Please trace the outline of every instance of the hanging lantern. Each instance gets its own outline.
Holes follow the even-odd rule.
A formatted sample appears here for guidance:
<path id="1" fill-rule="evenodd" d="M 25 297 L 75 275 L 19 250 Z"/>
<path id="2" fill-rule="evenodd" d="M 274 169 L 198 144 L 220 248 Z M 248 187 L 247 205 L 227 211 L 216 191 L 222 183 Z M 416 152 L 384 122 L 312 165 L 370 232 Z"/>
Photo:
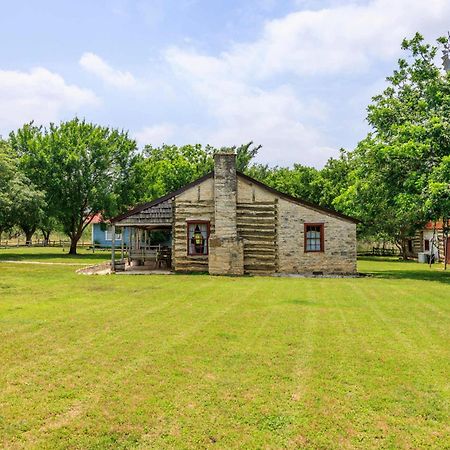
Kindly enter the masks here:
<path id="1" fill-rule="evenodd" d="M 197 253 L 203 253 L 204 238 L 198 225 L 195 228 L 192 240 L 195 247 L 196 254 Z"/>

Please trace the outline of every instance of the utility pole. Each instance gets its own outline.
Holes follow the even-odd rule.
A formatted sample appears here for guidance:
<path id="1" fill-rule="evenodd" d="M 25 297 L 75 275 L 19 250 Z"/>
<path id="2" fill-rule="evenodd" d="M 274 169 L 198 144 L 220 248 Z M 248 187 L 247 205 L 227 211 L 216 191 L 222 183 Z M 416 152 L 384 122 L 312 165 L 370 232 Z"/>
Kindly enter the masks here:
<path id="1" fill-rule="evenodd" d="M 443 230 L 444 252 L 444 270 L 447 270 L 447 264 L 449 259 L 449 255 L 448 255 L 450 247 L 449 237 L 450 227 L 449 228 L 450 223 L 450 219 L 447 214 L 443 218 Z M 447 41 L 444 45 L 442 60 L 443 60 L 443 67 L 446 72 L 450 72 L 450 32 L 448 32 L 448 37 Z"/>
<path id="2" fill-rule="evenodd" d="M 443 62 L 443 66 L 445 71 L 450 72 L 450 31 L 448 34 L 448 39 L 446 43 L 444 44 L 442 60 Z"/>

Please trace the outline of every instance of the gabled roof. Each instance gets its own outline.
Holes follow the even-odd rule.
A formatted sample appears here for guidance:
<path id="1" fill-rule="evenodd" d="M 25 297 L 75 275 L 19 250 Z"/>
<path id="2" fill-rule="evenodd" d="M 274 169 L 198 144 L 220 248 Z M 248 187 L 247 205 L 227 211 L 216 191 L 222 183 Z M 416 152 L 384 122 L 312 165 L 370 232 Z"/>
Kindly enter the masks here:
<path id="1" fill-rule="evenodd" d="M 311 202 L 286 194 L 271 187 L 241 172 L 237 171 L 237 176 L 266 190 L 274 194 L 279 197 L 308 208 L 328 214 L 355 223 L 360 223 L 360 220 L 354 218 L 338 212 L 333 209 L 320 206 Z M 193 187 L 214 176 L 214 172 L 213 171 L 205 175 L 177 190 L 167 194 L 150 202 L 147 202 L 139 205 L 121 215 L 114 217 L 110 222 L 115 223 L 131 216 L 139 213 L 146 209 L 157 205 L 176 196 Z"/>

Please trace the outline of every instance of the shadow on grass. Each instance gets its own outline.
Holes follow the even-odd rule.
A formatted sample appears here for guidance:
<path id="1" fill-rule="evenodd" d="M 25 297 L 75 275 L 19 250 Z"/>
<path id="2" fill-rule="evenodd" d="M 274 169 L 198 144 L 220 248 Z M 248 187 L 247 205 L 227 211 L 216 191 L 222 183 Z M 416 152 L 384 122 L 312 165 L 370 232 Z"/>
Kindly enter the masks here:
<path id="1" fill-rule="evenodd" d="M 440 282 L 446 284 L 450 284 L 450 272 L 439 272 L 433 271 L 427 272 L 423 270 L 386 270 L 388 271 L 373 272 L 368 274 L 375 278 L 394 279 L 405 279 L 425 281 L 431 281 Z"/>
<path id="2" fill-rule="evenodd" d="M 412 260 L 405 261 L 401 260 L 397 257 L 359 257 L 359 261 L 367 261 L 374 262 L 389 263 L 384 266 L 380 263 L 380 267 L 373 268 L 365 271 L 365 273 L 375 278 L 390 279 L 406 279 L 422 281 L 432 281 L 446 284 L 450 284 L 450 270 L 444 271 L 441 265 L 429 267 L 428 264 L 420 264 L 416 261 Z"/>
<path id="3" fill-rule="evenodd" d="M 417 261 L 413 260 L 406 260 L 406 261 L 401 259 L 397 256 L 389 257 L 367 256 L 358 256 L 358 261 L 362 261 L 381 262 L 395 263 L 410 264 L 417 264 Z"/>

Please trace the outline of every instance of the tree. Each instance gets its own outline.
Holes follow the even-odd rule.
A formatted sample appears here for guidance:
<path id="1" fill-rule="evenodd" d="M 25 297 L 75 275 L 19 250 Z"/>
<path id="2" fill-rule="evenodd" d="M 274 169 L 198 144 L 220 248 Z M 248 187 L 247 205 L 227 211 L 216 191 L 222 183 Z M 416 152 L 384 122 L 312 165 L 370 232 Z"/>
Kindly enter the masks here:
<path id="1" fill-rule="evenodd" d="M 401 249 L 403 256 L 407 256 L 406 241 L 429 220 L 437 220 L 435 208 L 430 208 L 431 197 L 430 176 L 450 153 L 450 79 L 448 74 L 443 74 L 435 62 L 438 47 L 425 44 L 422 36 L 417 33 L 412 39 L 403 41 L 402 48 L 411 54 L 410 60 L 400 59 L 397 70 L 387 80 L 389 85 L 382 94 L 375 96 L 368 108 L 368 121 L 373 130 L 358 146 L 351 158 L 352 168 L 349 174 L 349 187 L 334 202 L 347 212 L 363 219 L 365 225 L 364 230 L 367 234 L 389 236 Z M 438 39 L 439 44 L 443 43 L 443 39 Z"/>
<path id="2" fill-rule="evenodd" d="M 36 209 L 36 203 L 30 198 L 30 207 L 29 216 L 20 215 L 22 224 L 21 227 L 25 234 L 27 243 L 31 244 L 31 237 L 38 228 L 42 231 L 44 239 L 44 246 L 48 242 L 51 231 L 56 227 L 56 221 L 52 208 L 53 204 L 48 197 L 45 187 L 45 173 L 37 163 L 31 159 L 31 155 L 38 153 L 43 144 L 43 128 L 36 126 L 32 123 L 26 124 L 15 133 L 10 133 L 10 142 L 16 156 L 23 155 L 19 160 L 19 169 L 31 180 L 33 184 L 39 186 L 44 194 L 44 198 L 41 203 L 40 208 Z M 26 189 L 23 193 L 23 196 L 27 193 Z M 26 199 L 22 196 L 24 201 Z"/>
<path id="3" fill-rule="evenodd" d="M 321 188 L 316 182 L 319 172 L 317 169 L 299 164 L 294 164 L 293 168 L 285 167 L 275 167 L 269 168 L 269 166 L 260 164 L 250 167 L 246 172 L 254 178 L 284 193 L 312 202 L 319 203 Z"/>
<path id="4" fill-rule="evenodd" d="M 47 214 L 48 208 L 44 213 L 40 223 L 39 228 L 42 234 L 43 238 L 43 244 L 44 246 L 48 246 L 50 242 L 50 236 L 53 231 L 57 229 L 58 225 L 56 218 Z"/>
<path id="5" fill-rule="evenodd" d="M 316 177 L 312 182 L 315 186 L 315 192 L 317 192 L 319 197 L 317 201 L 320 205 L 339 210 L 339 205 L 334 201 L 348 188 L 349 176 L 352 165 L 351 167 L 352 154 L 341 148 L 339 158 L 330 158 L 322 169 L 318 172 Z"/>
<path id="6" fill-rule="evenodd" d="M 214 166 L 213 155 L 220 150 L 208 145 L 204 147 L 200 144 L 179 146 L 171 145 L 164 145 L 160 147 L 145 146 L 142 159 L 139 163 L 139 183 L 142 187 L 141 201 L 146 201 L 154 199 L 176 190 L 213 170 Z M 244 172 L 248 170 L 252 161 L 262 146 L 253 146 L 253 141 L 238 147 L 226 148 L 236 152 L 236 158 L 237 170 Z"/>
<path id="7" fill-rule="evenodd" d="M 442 218 L 443 226 L 443 234 L 445 258 L 445 269 L 447 269 L 448 251 L 448 247 L 450 214 L 450 155 L 443 158 L 440 164 L 433 171 L 430 175 L 428 185 L 428 189 L 425 206 L 429 213 L 430 217 L 434 218 L 435 223 L 438 218 Z"/>
<path id="8" fill-rule="evenodd" d="M 11 148 L 5 141 L 0 141 L 0 233 L 17 225 L 22 229 L 26 237 L 26 245 L 32 244 L 32 237 L 36 229 L 41 222 L 45 206 L 44 193 L 40 191 L 20 172 L 17 161 L 14 156 Z"/>
<path id="9" fill-rule="evenodd" d="M 11 151 L 6 141 L 0 140 L 0 235 L 14 225 L 12 210 L 14 201 L 11 191 L 11 185 L 13 181 L 16 168 L 10 154 Z"/>
<path id="10" fill-rule="evenodd" d="M 140 184 L 142 186 L 141 201 L 151 200 L 176 190 L 211 171 L 213 168 L 213 156 L 214 149 L 208 146 L 204 148 L 199 144 L 195 145 L 185 145 L 180 147 L 173 145 L 164 145 L 160 147 L 145 146 L 143 153 L 143 159 L 139 162 Z"/>
<path id="11" fill-rule="evenodd" d="M 232 149 L 236 151 L 236 167 L 238 171 L 242 172 L 246 172 L 250 167 L 262 146 L 260 145 L 254 146 L 252 141 L 242 145 L 238 147 L 232 147 Z"/>
<path id="12" fill-rule="evenodd" d="M 402 163 L 388 157 L 393 153 L 393 149 L 369 137 L 359 143 L 352 155 L 352 169 L 348 177 L 349 187 L 333 200 L 333 204 L 337 205 L 340 210 L 359 218 L 364 222 L 359 235 L 391 241 L 397 245 L 403 257 L 407 258 L 407 240 L 414 234 L 415 230 L 424 224 L 424 216 L 416 206 L 420 201 L 421 190 L 408 189 L 407 172 L 404 168 Z"/>
<path id="13" fill-rule="evenodd" d="M 12 184 L 12 193 L 14 200 L 14 206 L 13 211 L 15 218 L 15 222 L 25 234 L 26 245 L 31 245 L 33 235 L 42 222 L 45 211 L 45 196 L 44 192 L 40 191 L 31 183 L 26 178 L 18 179 Z"/>
<path id="14" fill-rule="evenodd" d="M 12 133 L 10 137 L 25 171 L 46 194 L 50 215 L 56 218 L 71 241 L 70 254 L 76 254 L 77 244 L 84 230 L 90 223 L 95 214 L 100 213 L 106 218 L 115 215 L 135 201 L 134 168 L 137 157 L 135 141 L 129 138 L 125 132 L 100 126 L 76 118 L 58 125 L 53 124 L 37 133 L 32 124 L 27 125 L 16 133 Z"/>

